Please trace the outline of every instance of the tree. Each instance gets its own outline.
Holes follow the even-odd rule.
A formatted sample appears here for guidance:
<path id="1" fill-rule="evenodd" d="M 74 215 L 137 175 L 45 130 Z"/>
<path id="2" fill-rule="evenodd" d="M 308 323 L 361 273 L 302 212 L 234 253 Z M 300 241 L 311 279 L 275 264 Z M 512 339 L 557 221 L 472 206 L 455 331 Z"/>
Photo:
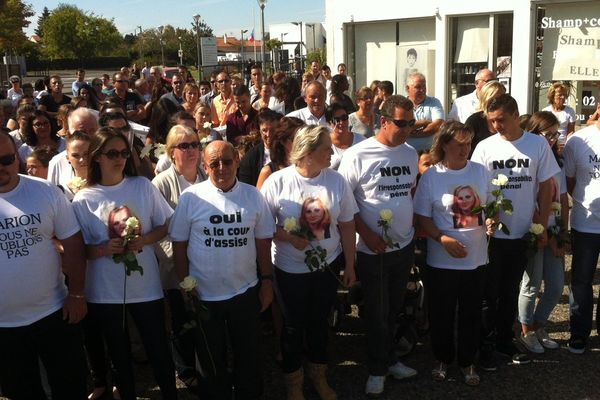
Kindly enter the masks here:
<path id="1" fill-rule="evenodd" d="M 42 29 L 44 23 L 50 15 L 50 12 L 47 7 L 44 7 L 42 14 L 38 17 L 37 26 L 37 27 L 34 31 L 36 35 L 37 35 L 41 38 L 43 36 Z"/>
<path id="2" fill-rule="evenodd" d="M 123 40 L 113 21 L 87 13 L 72 5 L 61 4 L 51 12 L 42 27 L 42 53 L 49 58 L 74 58 L 82 60 L 96 56 L 112 55 L 114 51 L 122 45 Z"/>
<path id="3" fill-rule="evenodd" d="M 4 52 L 21 50 L 27 42 L 27 38 L 24 33 L 24 28 L 28 27 L 30 23 L 27 19 L 35 15 L 30 5 L 26 4 L 19 0 L 6 0 L 3 7 L 0 7 L 0 49 Z"/>

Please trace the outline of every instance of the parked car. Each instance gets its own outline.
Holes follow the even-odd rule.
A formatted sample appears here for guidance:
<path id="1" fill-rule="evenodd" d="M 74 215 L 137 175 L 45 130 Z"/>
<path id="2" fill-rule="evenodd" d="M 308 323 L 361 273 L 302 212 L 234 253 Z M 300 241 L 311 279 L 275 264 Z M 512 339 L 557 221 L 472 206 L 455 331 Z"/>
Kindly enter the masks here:
<path id="1" fill-rule="evenodd" d="M 163 70 L 163 78 L 170 84 L 172 80 L 173 75 L 178 72 L 178 68 L 176 67 L 164 67 Z"/>

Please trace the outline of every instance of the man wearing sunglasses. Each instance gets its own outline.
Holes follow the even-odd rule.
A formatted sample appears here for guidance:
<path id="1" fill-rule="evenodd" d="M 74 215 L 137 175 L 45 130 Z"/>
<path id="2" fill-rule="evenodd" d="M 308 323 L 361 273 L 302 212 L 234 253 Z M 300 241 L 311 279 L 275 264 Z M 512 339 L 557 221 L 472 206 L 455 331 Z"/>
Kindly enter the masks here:
<path id="1" fill-rule="evenodd" d="M 418 171 L 418 157 L 416 151 L 405 143 L 415 124 L 413 103 L 404 96 L 391 96 L 382 104 L 380 121 L 381 129 L 375 137 L 371 137 L 351 147 L 344 152 L 338 171 L 348 180 L 359 207 L 359 213 L 355 215 L 356 230 L 359 235 L 357 247 L 357 266 L 364 294 L 367 332 L 367 350 L 369 375 L 365 389 L 366 395 L 375 396 L 383 393 L 386 376 L 391 375 L 398 380 L 416 375 L 416 371 L 399 362 L 392 346 L 393 328 L 396 318 L 402 307 L 409 271 L 413 264 L 413 207 L 411 191 L 415 184 Z M 392 217 L 383 229 L 381 214 L 385 210 L 392 211 Z"/>
<path id="2" fill-rule="evenodd" d="M 407 142 L 417 150 L 428 150 L 431 146 L 435 134 L 444 121 L 444 111 L 441 103 L 437 98 L 426 95 L 426 79 L 424 75 L 417 72 L 408 75 L 406 86 L 407 96 L 413 103 L 416 122 L 413 130 Z"/>
<path id="3" fill-rule="evenodd" d="M 202 325 L 203 331 L 202 342 L 198 342 L 198 356 L 207 381 L 208 398 L 221 399 L 231 399 L 232 382 L 235 388 L 236 398 L 245 399 L 257 399 L 261 397 L 262 389 L 258 341 L 259 311 L 267 309 L 273 298 L 272 281 L 273 277 L 270 248 L 276 227 L 265 200 L 255 187 L 239 182 L 236 178 L 236 171 L 239 165 L 238 153 L 230 142 L 214 141 L 208 145 L 204 152 L 204 168 L 210 179 L 192 186 L 182 193 L 170 224 L 169 234 L 173 241 L 174 262 L 177 275 L 182 282 L 187 275 L 196 277 L 199 290 L 193 292 L 208 309 L 210 317 Z M 235 369 L 231 375 L 227 368 L 227 341 L 227 336 L 236 357 Z M 260 271 L 257 275 L 257 260 Z"/>
<path id="4" fill-rule="evenodd" d="M 118 72 L 113 75 L 113 83 L 114 89 L 109 96 L 110 100 L 117 102 L 126 113 L 128 119 L 135 121 L 141 121 L 145 116 L 143 100 L 135 93 L 129 90 L 129 80 L 123 72 Z"/>
<path id="5" fill-rule="evenodd" d="M 2 298 L 0 302 L 0 384 L 4 396 L 14 399 L 46 398 L 40 379 L 38 360 L 44 364 L 52 391 L 52 399 L 86 399 L 86 363 L 79 323 L 87 312 L 84 288 L 86 262 L 84 245 L 79 226 L 71 206 L 56 186 L 48 182 L 18 174 L 19 162 L 14 141 L 6 132 L 0 132 L 0 266 L 0 291 Z M 65 249 L 62 255 L 58 253 L 53 242 L 57 238 Z M 69 287 L 65 287 L 63 272 L 68 276 Z"/>
<path id="6" fill-rule="evenodd" d="M 162 96 L 161 99 L 168 100 L 172 102 L 176 106 L 180 109 L 180 106 L 183 102 L 183 91 L 185 83 L 184 78 L 180 73 L 176 73 L 172 76 L 172 80 L 171 82 L 172 86 L 172 90 L 168 93 Z"/>
<path id="7" fill-rule="evenodd" d="M 479 70 L 475 76 L 475 90 L 469 94 L 456 98 L 448 115 L 448 119 L 459 121 L 464 124 L 468 117 L 474 113 L 479 103 L 478 96 L 485 83 L 495 80 L 497 80 L 496 75 L 493 71 L 484 68 L 484 69 Z"/>

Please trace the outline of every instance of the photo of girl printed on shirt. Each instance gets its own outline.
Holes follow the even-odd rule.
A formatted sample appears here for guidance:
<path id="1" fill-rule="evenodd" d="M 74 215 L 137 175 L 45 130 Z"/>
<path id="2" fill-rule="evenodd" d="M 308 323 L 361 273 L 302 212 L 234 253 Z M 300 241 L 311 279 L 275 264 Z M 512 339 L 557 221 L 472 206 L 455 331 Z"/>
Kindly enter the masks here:
<path id="1" fill-rule="evenodd" d="M 310 197 L 305 199 L 302 205 L 300 220 L 299 222 L 302 227 L 307 228 L 311 231 L 317 240 L 321 240 L 330 238 L 330 228 L 331 220 L 329 211 L 320 198 L 316 197 Z"/>
<path id="2" fill-rule="evenodd" d="M 483 224 L 483 219 L 482 212 L 475 214 L 472 213 L 473 208 L 481 205 L 481 201 L 479 196 L 476 191 L 469 185 L 462 185 L 455 188 L 453 194 L 452 213 L 453 211 L 453 224 L 455 229 L 482 226 Z"/>
<path id="3" fill-rule="evenodd" d="M 122 206 L 115 208 L 109 213 L 108 217 L 108 221 L 109 239 L 125 237 L 127 233 L 126 228 L 126 222 L 128 218 L 134 216 L 133 212 L 129 208 L 128 206 Z M 133 233 L 140 236 L 141 230 L 141 224 Z"/>

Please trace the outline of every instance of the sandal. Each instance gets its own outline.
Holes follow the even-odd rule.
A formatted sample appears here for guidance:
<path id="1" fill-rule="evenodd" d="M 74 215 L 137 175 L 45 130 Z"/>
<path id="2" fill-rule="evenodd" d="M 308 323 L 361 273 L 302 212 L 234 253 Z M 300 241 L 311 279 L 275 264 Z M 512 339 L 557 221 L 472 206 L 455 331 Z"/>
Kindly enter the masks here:
<path id="1" fill-rule="evenodd" d="M 474 365 L 465 368 L 462 368 L 461 370 L 464 376 L 464 381 L 466 385 L 474 387 L 474 386 L 478 386 L 480 383 L 480 378 L 475 369 Z"/>
<path id="2" fill-rule="evenodd" d="M 432 371 L 432 377 L 434 381 L 441 382 L 445 380 L 447 376 L 447 365 L 442 362 L 438 362 L 440 363 L 435 365 L 437 365 Z"/>

